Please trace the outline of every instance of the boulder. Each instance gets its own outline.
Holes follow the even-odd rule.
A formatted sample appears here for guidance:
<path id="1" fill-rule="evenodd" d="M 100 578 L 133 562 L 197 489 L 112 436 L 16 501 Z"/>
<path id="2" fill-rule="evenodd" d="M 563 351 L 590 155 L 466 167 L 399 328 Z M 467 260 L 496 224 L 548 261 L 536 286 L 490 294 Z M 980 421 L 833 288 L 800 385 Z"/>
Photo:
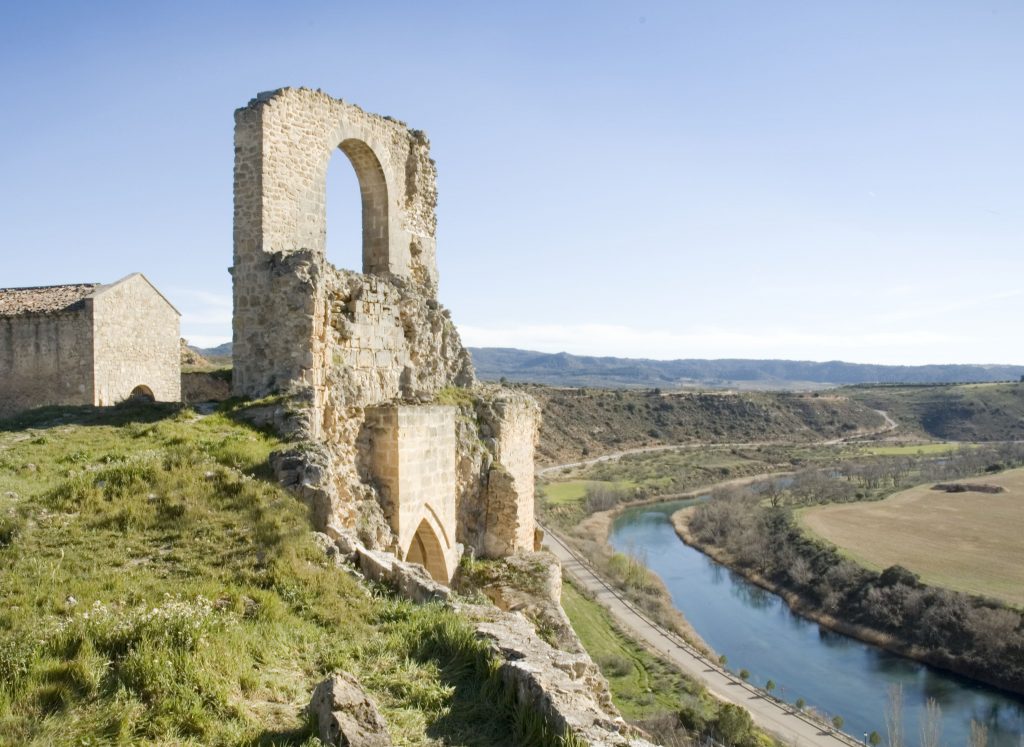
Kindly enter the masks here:
<path id="1" fill-rule="evenodd" d="M 314 691 L 309 708 L 310 713 L 316 718 L 319 738 L 323 744 L 333 747 L 391 747 L 392 741 L 375 703 L 364 691 L 356 678 L 347 672 L 339 672 L 320 683 Z"/>

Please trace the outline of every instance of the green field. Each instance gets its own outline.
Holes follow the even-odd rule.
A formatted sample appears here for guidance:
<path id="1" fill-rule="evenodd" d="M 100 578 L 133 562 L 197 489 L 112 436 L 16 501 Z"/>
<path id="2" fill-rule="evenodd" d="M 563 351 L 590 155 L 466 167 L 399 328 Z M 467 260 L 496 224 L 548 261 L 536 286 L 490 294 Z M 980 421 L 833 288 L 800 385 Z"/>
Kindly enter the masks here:
<path id="1" fill-rule="evenodd" d="M 1002 493 L 963 492 L 953 493 L 932 490 L 932 483 L 911 488 L 879 501 L 824 505 L 801 510 L 798 514 L 801 524 L 810 531 L 834 544 L 854 560 L 877 571 L 898 564 L 918 574 L 925 583 L 996 598 L 1018 607 L 1024 607 L 1024 547 L 1019 532 L 1024 524 L 1024 468 L 956 482 L 981 483 L 1006 488 Z"/>
<path id="2" fill-rule="evenodd" d="M 622 489 L 629 489 L 635 487 L 637 483 L 627 480 L 610 481 L 590 480 L 567 480 L 569 481 L 554 482 L 543 484 L 541 489 L 545 498 L 553 505 L 558 505 L 583 501 L 589 487 L 602 485 Z"/>
<path id="3" fill-rule="evenodd" d="M 270 479 L 266 457 L 281 442 L 239 421 L 230 409 L 205 417 L 171 406 L 41 411 L 0 428 L 0 745 L 155 744 L 319 744 L 303 711 L 316 684 L 336 668 L 355 673 L 379 705 L 396 744 L 505 745 L 510 738 L 530 744 L 551 744 L 535 714 L 517 708 L 492 675 L 492 661 L 470 625 L 455 612 L 440 605 L 417 605 L 394 598 L 384 588 L 371 591 L 332 564 L 312 540 L 307 508 Z"/>

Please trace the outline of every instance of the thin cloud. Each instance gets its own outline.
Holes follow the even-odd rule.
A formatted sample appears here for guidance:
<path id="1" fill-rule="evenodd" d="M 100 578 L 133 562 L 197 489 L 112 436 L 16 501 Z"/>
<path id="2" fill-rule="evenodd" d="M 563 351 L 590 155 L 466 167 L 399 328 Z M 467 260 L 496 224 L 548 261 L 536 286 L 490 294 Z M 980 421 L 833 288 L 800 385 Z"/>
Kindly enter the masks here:
<path id="1" fill-rule="evenodd" d="M 171 292 L 182 313 L 181 322 L 181 333 L 191 344 L 203 347 L 213 347 L 231 339 L 233 302 L 231 296 L 201 290 L 176 288 Z"/>

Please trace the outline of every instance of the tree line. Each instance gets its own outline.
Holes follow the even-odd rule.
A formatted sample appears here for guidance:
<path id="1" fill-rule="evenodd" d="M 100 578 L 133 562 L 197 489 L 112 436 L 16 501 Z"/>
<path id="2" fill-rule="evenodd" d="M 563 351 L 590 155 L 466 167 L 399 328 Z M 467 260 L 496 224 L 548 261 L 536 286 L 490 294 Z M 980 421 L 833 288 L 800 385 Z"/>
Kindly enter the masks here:
<path id="1" fill-rule="evenodd" d="M 1024 694 L 1024 615 L 999 601 L 923 584 L 915 573 L 897 565 L 876 573 L 845 558 L 833 547 L 804 533 L 795 521 L 791 506 L 832 493 L 809 489 L 809 485 L 821 481 L 821 474 L 785 487 L 785 498 L 772 501 L 772 487 L 727 488 L 715 491 L 711 500 L 697 506 L 688 526 L 698 542 L 725 550 L 738 569 L 751 571 L 796 594 L 805 605 L 843 621 L 878 631 L 901 643 L 924 650 L 932 663 Z M 944 480 L 976 460 L 981 454 L 963 454 L 945 463 L 925 468 L 942 472 Z M 982 467 L 1015 466 L 1024 462 L 1024 448 L 1001 449 L 1002 460 Z M 836 473 L 820 485 L 831 488 L 844 483 L 860 484 Z M 889 471 L 884 479 L 900 484 L 897 474 Z"/>

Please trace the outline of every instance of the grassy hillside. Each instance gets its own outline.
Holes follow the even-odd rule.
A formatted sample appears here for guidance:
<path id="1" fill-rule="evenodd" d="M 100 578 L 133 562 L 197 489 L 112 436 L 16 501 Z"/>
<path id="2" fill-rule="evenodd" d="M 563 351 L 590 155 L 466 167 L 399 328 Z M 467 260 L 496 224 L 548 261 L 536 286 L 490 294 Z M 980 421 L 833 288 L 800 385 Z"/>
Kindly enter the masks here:
<path id="1" fill-rule="evenodd" d="M 527 389 L 542 405 L 544 419 L 538 457 L 543 461 L 558 463 L 625 449 L 651 445 L 695 442 L 716 443 L 774 441 L 798 442 L 838 438 L 885 426 L 883 418 L 864 403 L 829 394 L 763 393 L 662 393 L 652 390 L 564 389 L 529 385 Z"/>
<path id="2" fill-rule="evenodd" d="M 841 390 L 842 394 L 868 407 L 885 410 L 907 430 L 915 430 L 929 437 L 945 440 L 964 441 L 1015 440 L 1024 439 L 1024 383 L 999 383 L 995 384 L 979 384 L 916 386 L 854 387 Z"/>
<path id="3" fill-rule="evenodd" d="M 302 713 L 315 684 L 338 667 L 354 672 L 377 700 L 397 744 L 502 745 L 514 734 L 526 744 L 544 743 L 541 724 L 516 708 L 492 678 L 492 665 L 466 623 L 440 605 L 416 606 L 364 586 L 328 563 L 312 541 L 305 507 L 266 478 L 267 455 L 278 441 L 237 421 L 230 409 L 202 418 L 187 408 L 153 407 L 140 409 L 40 411 L 18 422 L 0 423 L 0 744 L 71 745 L 151 742 L 157 744 L 313 744 L 312 730 Z"/>

